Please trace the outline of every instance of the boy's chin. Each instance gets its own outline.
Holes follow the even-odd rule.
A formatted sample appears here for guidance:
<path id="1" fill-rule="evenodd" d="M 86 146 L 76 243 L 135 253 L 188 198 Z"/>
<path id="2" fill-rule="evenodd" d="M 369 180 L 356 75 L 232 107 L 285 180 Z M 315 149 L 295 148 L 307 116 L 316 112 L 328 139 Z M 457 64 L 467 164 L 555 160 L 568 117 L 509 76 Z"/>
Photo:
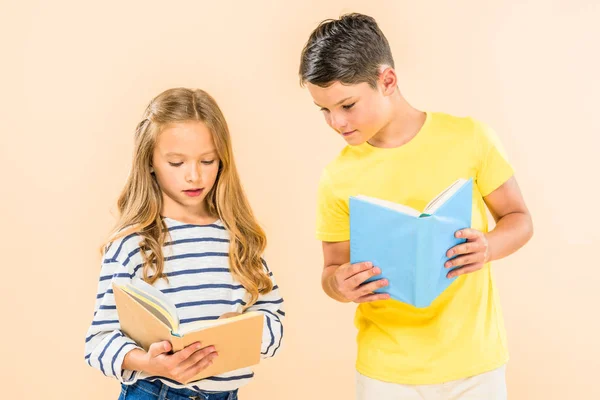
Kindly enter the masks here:
<path id="1" fill-rule="evenodd" d="M 357 146 L 361 145 L 367 141 L 368 139 L 361 135 L 353 135 L 345 139 L 344 137 L 344 139 L 348 145 L 353 146 Z"/>

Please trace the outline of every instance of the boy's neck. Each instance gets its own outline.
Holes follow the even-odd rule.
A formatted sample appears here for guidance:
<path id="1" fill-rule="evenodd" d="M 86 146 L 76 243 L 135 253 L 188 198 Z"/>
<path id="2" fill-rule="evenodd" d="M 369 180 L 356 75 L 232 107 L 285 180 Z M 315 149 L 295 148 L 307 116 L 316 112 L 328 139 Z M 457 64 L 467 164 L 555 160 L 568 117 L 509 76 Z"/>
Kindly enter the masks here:
<path id="1" fill-rule="evenodd" d="M 418 110 L 410 105 L 401 94 L 398 88 L 396 93 L 390 100 L 392 103 L 392 108 L 391 117 L 388 123 L 376 134 L 367 142 L 373 146 L 381 148 L 390 148 L 399 147 L 407 143 L 411 140 L 418 134 L 426 119 L 426 113 Z"/>

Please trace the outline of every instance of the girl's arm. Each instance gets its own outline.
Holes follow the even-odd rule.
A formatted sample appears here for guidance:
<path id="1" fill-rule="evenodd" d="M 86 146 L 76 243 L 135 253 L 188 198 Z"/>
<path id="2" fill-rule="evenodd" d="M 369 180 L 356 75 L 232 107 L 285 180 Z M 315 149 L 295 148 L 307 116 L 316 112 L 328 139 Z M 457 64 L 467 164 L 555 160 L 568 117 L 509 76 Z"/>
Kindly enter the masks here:
<path id="1" fill-rule="evenodd" d="M 269 269 L 264 259 L 263 264 L 267 272 L 270 276 L 274 286 L 272 291 L 264 295 L 259 296 L 257 302 L 248 308 L 247 311 L 258 311 L 263 313 L 265 317 L 264 322 L 263 335 L 261 351 L 261 358 L 266 358 L 273 357 L 277 352 L 281 346 L 283 334 L 283 327 L 282 320 L 285 315 L 283 304 L 283 299 L 281 295 L 272 273 Z"/>
<path id="2" fill-rule="evenodd" d="M 169 342 L 160 342 L 152 344 L 147 353 L 121 331 L 116 308 L 112 286 L 113 282 L 122 285 L 130 281 L 133 276 L 133 270 L 129 270 L 123 265 L 131 263 L 120 263 L 115 255 L 111 258 L 105 257 L 103 262 L 99 281 L 96 305 L 93 320 L 86 336 L 85 351 L 85 360 L 89 365 L 98 369 L 106 375 L 114 377 L 123 383 L 135 383 L 141 370 L 149 375 L 166 377 L 184 383 L 210 365 L 218 355 L 212 346 L 204 347 L 199 343 L 195 343 L 176 353 L 170 355 L 171 346 Z"/>
<path id="3" fill-rule="evenodd" d="M 114 258 L 110 258 L 105 255 L 102 265 L 96 297 L 94 316 L 85 338 L 85 361 L 91 366 L 101 371 L 104 375 L 114 377 L 124 383 L 132 383 L 136 381 L 136 371 L 123 369 L 122 363 L 124 358 L 130 351 L 140 348 L 134 341 L 121 332 L 111 283 L 123 284 L 131 280 L 130 271 Z"/>

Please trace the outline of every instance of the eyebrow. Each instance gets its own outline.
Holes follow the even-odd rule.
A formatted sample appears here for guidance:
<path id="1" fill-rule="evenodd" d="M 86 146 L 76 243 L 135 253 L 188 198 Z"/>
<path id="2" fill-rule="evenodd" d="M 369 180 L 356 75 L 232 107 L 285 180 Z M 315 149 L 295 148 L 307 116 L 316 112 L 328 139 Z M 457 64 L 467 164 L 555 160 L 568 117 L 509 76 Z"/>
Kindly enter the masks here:
<path id="1" fill-rule="evenodd" d="M 168 152 L 170 153 L 166 153 L 165 156 L 178 156 L 185 157 L 186 155 L 181 153 L 173 152 Z M 200 156 L 203 156 L 211 154 L 216 152 L 216 150 L 213 150 L 200 154 Z"/>
<path id="2" fill-rule="evenodd" d="M 352 98 L 353 97 L 355 96 L 349 96 L 351 97 L 344 98 L 344 99 L 340 101 L 333 105 L 336 106 L 337 106 Z M 314 104 L 321 108 L 326 108 L 321 106 L 315 102 L 314 103 Z"/>

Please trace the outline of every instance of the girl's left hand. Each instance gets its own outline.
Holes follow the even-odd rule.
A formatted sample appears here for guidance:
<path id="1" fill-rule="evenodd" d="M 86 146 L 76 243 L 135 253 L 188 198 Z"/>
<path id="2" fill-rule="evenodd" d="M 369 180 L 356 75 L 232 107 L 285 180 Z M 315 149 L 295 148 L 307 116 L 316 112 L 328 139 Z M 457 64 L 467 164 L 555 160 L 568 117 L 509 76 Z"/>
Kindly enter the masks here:
<path id="1" fill-rule="evenodd" d="M 445 268 L 457 268 L 448 273 L 447 277 L 450 278 L 464 274 L 474 272 L 480 270 L 489 260 L 490 256 L 488 239 L 485 233 L 474 229 L 464 229 L 456 232 L 454 237 L 461 238 L 466 238 L 467 242 L 458 245 L 447 251 L 447 257 L 457 257 L 445 263 Z"/>

